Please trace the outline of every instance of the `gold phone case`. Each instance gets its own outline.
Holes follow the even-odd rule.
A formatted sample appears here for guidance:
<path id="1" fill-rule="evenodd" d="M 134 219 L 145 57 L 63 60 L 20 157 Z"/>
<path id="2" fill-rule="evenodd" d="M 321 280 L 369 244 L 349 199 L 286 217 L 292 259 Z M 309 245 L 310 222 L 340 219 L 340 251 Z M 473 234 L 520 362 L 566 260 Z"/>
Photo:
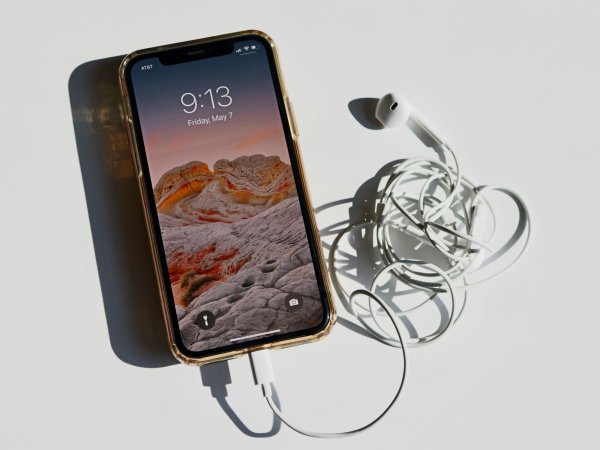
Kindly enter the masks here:
<path id="1" fill-rule="evenodd" d="M 149 235 L 155 273 L 159 287 L 164 321 L 167 328 L 170 348 L 176 358 L 183 363 L 194 365 L 198 365 L 235 358 L 252 351 L 267 348 L 281 348 L 319 340 L 328 334 L 336 320 L 336 313 L 328 275 L 320 244 L 320 238 L 305 179 L 299 147 L 297 129 L 283 79 L 275 45 L 271 37 L 261 31 L 253 30 L 244 31 L 168 45 L 160 46 L 131 53 L 124 58 L 119 69 L 119 79 L 125 110 L 130 147 L 132 152 L 133 163 L 141 194 L 147 231 Z M 264 39 L 270 44 L 274 57 L 276 69 L 284 102 L 295 155 L 301 179 L 301 185 L 306 201 L 306 206 L 310 219 L 310 227 L 316 243 L 315 248 L 318 256 L 317 261 L 324 282 L 330 314 L 326 326 L 316 334 L 292 338 L 276 342 L 253 345 L 240 349 L 225 351 L 221 353 L 202 357 L 191 357 L 183 354 L 176 344 L 175 332 L 168 302 L 167 287 L 162 275 L 161 262 L 151 211 L 148 198 L 151 198 L 146 190 L 141 165 L 138 145 L 125 73 L 128 65 L 132 59 L 142 55 L 154 53 L 158 51 L 167 50 L 216 41 L 247 35 L 258 35 Z"/>

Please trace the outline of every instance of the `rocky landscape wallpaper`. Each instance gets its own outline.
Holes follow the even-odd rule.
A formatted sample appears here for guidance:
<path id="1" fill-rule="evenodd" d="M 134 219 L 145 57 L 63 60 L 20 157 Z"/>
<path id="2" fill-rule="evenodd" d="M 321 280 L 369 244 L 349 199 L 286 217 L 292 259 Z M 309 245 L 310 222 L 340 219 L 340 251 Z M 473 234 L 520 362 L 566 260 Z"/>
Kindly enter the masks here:
<path id="1" fill-rule="evenodd" d="M 229 160 L 217 160 L 212 168 L 203 162 L 193 161 L 167 171 L 154 186 L 154 193 L 181 335 L 185 346 L 192 351 L 199 351 L 233 344 L 231 339 L 277 330 L 277 334 L 300 330 L 319 325 L 323 311 L 291 167 L 277 156 L 265 156 L 258 154 Z M 288 294 L 297 294 L 303 297 L 302 308 L 290 312 L 283 303 Z M 214 326 L 207 330 L 199 326 L 199 313 L 208 310 L 216 317 Z"/>

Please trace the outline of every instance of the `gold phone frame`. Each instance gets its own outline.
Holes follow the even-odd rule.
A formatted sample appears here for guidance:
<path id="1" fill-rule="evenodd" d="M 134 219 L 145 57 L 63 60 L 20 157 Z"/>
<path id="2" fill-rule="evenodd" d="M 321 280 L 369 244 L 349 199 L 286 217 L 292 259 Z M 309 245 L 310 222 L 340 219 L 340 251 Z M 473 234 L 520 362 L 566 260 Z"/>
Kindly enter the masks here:
<path id="1" fill-rule="evenodd" d="M 178 360 L 188 365 L 198 365 L 235 358 L 249 352 L 267 348 L 282 348 L 319 340 L 328 334 L 336 320 L 336 311 L 333 299 L 330 282 L 322 251 L 320 236 L 316 222 L 304 173 L 298 140 L 298 135 L 295 120 L 283 78 L 275 44 L 270 36 L 258 30 L 248 30 L 232 33 L 174 44 L 159 46 L 130 53 L 122 61 L 119 70 L 119 80 L 125 111 L 129 141 L 135 173 L 142 200 L 146 226 L 150 242 L 155 274 L 159 286 L 162 311 L 171 351 Z M 135 58 L 153 53 L 234 38 L 253 35 L 261 37 L 269 43 L 273 56 L 290 132 L 293 150 L 301 180 L 300 186 L 305 198 L 305 206 L 309 219 L 318 265 L 323 282 L 329 311 L 329 318 L 323 329 L 314 334 L 290 338 L 272 343 L 255 344 L 242 348 L 200 357 L 192 357 L 185 354 L 180 350 L 176 342 L 167 289 L 163 275 L 159 250 L 150 205 L 148 200 L 149 196 L 144 181 L 144 175 L 141 165 L 140 153 L 132 110 L 131 99 L 126 78 L 126 70 L 130 62 Z"/>

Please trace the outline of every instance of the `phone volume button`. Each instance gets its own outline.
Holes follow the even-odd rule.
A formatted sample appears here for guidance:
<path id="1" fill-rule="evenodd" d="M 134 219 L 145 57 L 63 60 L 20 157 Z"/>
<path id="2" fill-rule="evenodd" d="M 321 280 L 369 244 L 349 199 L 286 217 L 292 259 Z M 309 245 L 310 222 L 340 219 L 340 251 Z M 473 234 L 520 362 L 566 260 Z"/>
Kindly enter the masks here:
<path id="1" fill-rule="evenodd" d="M 127 135 L 130 152 L 134 171 L 136 178 L 140 178 L 142 173 L 141 169 L 141 165 L 139 157 L 139 152 L 136 141 L 135 137 L 135 131 L 133 127 L 133 122 L 130 116 L 127 117 L 128 124 Z"/>
<path id="2" fill-rule="evenodd" d="M 299 135 L 298 127 L 296 121 L 293 107 L 291 102 L 289 98 L 287 96 L 285 99 L 286 107 L 288 114 L 290 127 L 294 136 L 298 137 Z"/>
<path id="3" fill-rule="evenodd" d="M 133 154 L 133 163 L 135 175 L 136 177 L 140 177 L 141 173 L 141 164 L 139 159 L 139 155 L 137 151 L 136 150 Z"/>

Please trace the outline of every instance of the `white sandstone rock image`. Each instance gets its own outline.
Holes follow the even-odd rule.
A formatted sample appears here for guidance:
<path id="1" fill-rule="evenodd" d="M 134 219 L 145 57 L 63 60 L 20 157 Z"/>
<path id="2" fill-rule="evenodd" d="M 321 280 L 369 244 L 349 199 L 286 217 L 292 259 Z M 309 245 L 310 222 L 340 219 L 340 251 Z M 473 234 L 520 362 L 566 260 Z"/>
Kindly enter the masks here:
<path id="1" fill-rule="evenodd" d="M 228 345 L 244 336 L 278 330 L 282 333 L 314 327 L 322 321 L 323 311 L 291 167 L 276 156 L 253 155 L 240 157 L 232 161 L 218 160 L 211 171 L 203 162 L 192 162 L 170 170 L 162 176 L 154 188 L 154 192 L 182 338 L 188 350 L 197 351 Z M 302 296 L 302 307 L 293 311 L 287 309 L 284 300 L 289 294 Z M 202 329 L 199 314 L 204 311 L 210 311 L 216 319 L 211 329 Z"/>

